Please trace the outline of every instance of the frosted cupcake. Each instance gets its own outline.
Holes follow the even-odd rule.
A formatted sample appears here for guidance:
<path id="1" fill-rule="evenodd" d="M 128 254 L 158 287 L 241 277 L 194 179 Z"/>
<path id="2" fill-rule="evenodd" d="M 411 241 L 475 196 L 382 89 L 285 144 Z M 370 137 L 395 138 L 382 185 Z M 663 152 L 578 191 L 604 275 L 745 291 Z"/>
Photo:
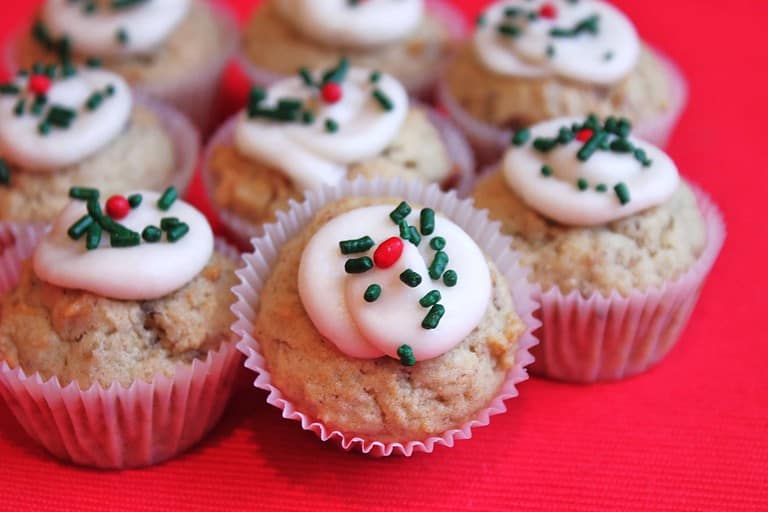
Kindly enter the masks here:
<path id="1" fill-rule="evenodd" d="M 150 0 L 118 1 L 96 0 L 46 0 L 39 11 L 35 22 L 8 51 L 8 61 L 12 72 L 40 61 L 54 63 L 71 62 L 101 64 L 123 76 L 133 87 L 176 106 L 187 114 L 203 130 L 209 125 L 217 85 L 226 63 L 236 46 L 238 29 L 230 14 L 216 3 L 203 0 Z"/>
<path id="2" fill-rule="evenodd" d="M 177 198 L 175 188 L 161 193 L 146 191 L 100 199 L 97 189 L 72 188 L 72 199 L 46 233 L 21 225 L 3 224 L 3 239 L 11 238 L 14 244 L 7 246 L 2 270 L 5 293 L 0 304 L 0 389 L 14 414 L 30 436 L 59 458 L 90 466 L 115 468 L 140 466 L 160 462 L 195 444 L 216 423 L 227 401 L 238 361 L 229 330 L 233 317 L 229 310 L 235 267 L 230 249 L 214 250 L 214 238 L 205 216 Z"/>
<path id="3" fill-rule="evenodd" d="M 337 65 L 324 71 L 302 70 L 297 76 L 279 81 L 266 89 L 255 87 L 251 92 L 248 106 L 220 129 L 209 144 L 205 158 L 204 171 L 212 200 L 226 225 L 246 239 L 255 234 L 255 227 L 273 220 L 277 211 L 286 208 L 290 199 L 300 199 L 305 191 L 325 184 L 334 185 L 346 177 L 383 175 L 390 177 L 398 176 L 467 189 L 474 169 L 471 152 L 458 131 L 442 117 L 422 105 L 411 103 L 403 86 L 393 77 L 380 71 L 349 67 L 347 59 L 341 59 Z"/>
<path id="4" fill-rule="evenodd" d="M 474 195 L 478 207 L 489 208 L 490 216 L 501 221 L 503 232 L 513 236 L 513 248 L 521 254 L 521 262 L 531 268 L 530 280 L 540 287 L 543 323 L 534 371 L 558 379 L 584 382 L 616 379 L 642 372 L 660 360 L 674 345 L 696 301 L 701 286 L 723 243 L 724 229 L 720 214 L 705 194 L 679 178 L 675 164 L 662 150 L 631 135 L 631 123 L 626 119 L 608 118 L 602 123 L 594 116 L 551 120 L 517 132 L 499 167 L 478 182 Z"/>
<path id="5" fill-rule="evenodd" d="M 338 0 L 320 2 L 308 0 L 267 0 L 259 7 L 244 29 L 242 63 L 250 78 L 258 85 L 267 85 L 282 77 L 295 73 L 301 66 L 326 67 L 334 65 L 341 56 L 348 56 L 354 65 L 378 69 L 393 75 L 405 84 L 410 94 L 422 96 L 430 92 L 444 61 L 453 51 L 453 42 L 464 36 L 465 26 L 462 18 L 448 3 L 418 0 L 369 0 L 357 2 Z"/>
<path id="6" fill-rule="evenodd" d="M 73 186 L 97 186 L 107 195 L 131 188 L 163 189 L 172 184 L 184 189 L 190 179 L 199 145 L 197 133 L 184 116 L 161 104 L 136 98 L 120 76 L 106 70 L 57 66 L 37 65 L 18 74 L 14 80 L 0 85 L 0 219 L 19 221 L 48 221 L 66 204 L 67 191 Z"/>
<path id="7" fill-rule="evenodd" d="M 239 273 L 243 284 L 234 290 L 241 297 L 234 309 L 240 320 L 234 329 L 244 336 L 239 348 L 250 357 L 245 365 L 261 374 L 254 385 L 270 391 L 269 402 L 283 409 L 284 417 L 301 420 L 303 427 L 343 446 L 381 455 L 431 451 L 436 443 L 451 446 L 454 439 L 470 437 L 471 426 L 488 423 L 488 415 L 503 410 L 502 400 L 515 395 L 514 384 L 525 378 L 524 367 L 530 360 L 527 350 L 534 341 L 529 331 L 535 328 L 528 284 L 503 243 L 498 245 L 498 233 L 489 228 L 486 217 L 454 197 L 441 195 L 436 188 L 403 181 L 353 181 L 308 193 L 308 201 L 292 208 L 277 226 L 267 226 L 265 236 L 254 241 L 255 252 L 245 256 L 246 268 Z M 441 205 L 443 211 L 417 205 L 418 199 Z M 478 233 L 477 242 L 467 233 L 468 225 Z M 399 199 L 405 191 L 414 201 Z"/>
<path id="8" fill-rule="evenodd" d="M 635 124 L 640 135 L 658 145 L 664 144 L 683 106 L 685 98 L 684 81 L 674 66 L 662 56 L 642 44 L 632 23 L 625 15 L 608 3 L 594 0 L 505 0 L 494 3 L 479 16 L 473 37 L 448 66 L 439 93 L 440 100 L 463 129 L 486 161 L 497 158 L 504 149 L 513 130 L 559 116 L 583 116 L 593 112 L 601 116 L 615 115 L 628 118 Z"/>

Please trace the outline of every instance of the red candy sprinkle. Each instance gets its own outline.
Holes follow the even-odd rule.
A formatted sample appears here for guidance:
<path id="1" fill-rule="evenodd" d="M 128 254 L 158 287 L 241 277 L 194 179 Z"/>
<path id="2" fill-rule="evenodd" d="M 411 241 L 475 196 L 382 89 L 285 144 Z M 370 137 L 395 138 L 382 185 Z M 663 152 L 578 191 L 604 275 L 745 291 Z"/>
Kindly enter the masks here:
<path id="1" fill-rule="evenodd" d="M 335 82 L 330 82 L 323 85 L 321 91 L 321 95 L 324 101 L 324 102 L 332 104 L 338 102 L 342 97 L 342 89 L 341 85 Z"/>
<path id="2" fill-rule="evenodd" d="M 390 268 L 399 259 L 403 251 L 403 241 L 398 237 L 391 237 L 380 244 L 374 252 L 374 261 L 376 266 L 380 268 Z"/>
<path id="3" fill-rule="evenodd" d="M 584 142 L 588 141 L 593 135 L 594 131 L 590 129 L 582 129 L 577 132 L 575 136 L 578 141 Z"/>
<path id="4" fill-rule="evenodd" d="M 131 208 L 129 202 L 124 196 L 118 195 L 114 195 L 109 198 L 106 203 L 106 213 L 112 218 L 118 220 L 127 216 Z"/>
<path id="5" fill-rule="evenodd" d="M 557 8 L 552 4 L 548 3 L 541 6 L 539 13 L 541 17 L 546 18 L 553 19 L 557 17 Z"/>
<path id="6" fill-rule="evenodd" d="M 37 95 L 43 95 L 47 93 L 51 86 L 51 79 L 47 76 L 37 74 L 39 75 L 32 75 L 29 80 L 28 85 L 28 90 L 33 93 Z"/>

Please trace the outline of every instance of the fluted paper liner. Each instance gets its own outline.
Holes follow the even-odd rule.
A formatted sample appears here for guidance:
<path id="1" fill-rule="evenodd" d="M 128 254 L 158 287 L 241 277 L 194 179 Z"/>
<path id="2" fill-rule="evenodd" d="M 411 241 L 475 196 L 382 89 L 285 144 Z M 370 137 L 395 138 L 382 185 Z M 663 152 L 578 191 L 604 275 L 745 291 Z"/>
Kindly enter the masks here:
<path id="1" fill-rule="evenodd" d="M 585 298 L 576 289 L 565 295 L 555 286 L 542 293 L 541 287 L 537 285 L 537 296 L 542 304 L 537 314 L 543 324 L 537 334 L 541 343 L 532 350 L 537 360 L 530 369 L 533 374 L 566 381 L 584 383 L 622 379 L 645 371 L 660 361 L 676 343 L 697 301 L 706 277 L 713 265 L 724 242 L 726 232 L 722 215 L 708 196 L 696 186 L 692 186 L 706 226 L 707 241 L 702 253 L 684 274 L 658 288 L 651 288 L 645 291 L 635 290 L 626 297 L 615 291 L 606 297 L 597 292 Z"/>
<path id="2" fill-rule="evenodd" d="M 203 66 L 186 73 L 172 80 L 154 83 L 135 83 L 130 86 L 144 94 L 158 99 L 175 107 L 188 116 L 195 126 L 205 133 L 212 128 L 216 104 L 215 100 L 219 83 L 226 66 L 238 47 L 240 29 L 234 16 L 223 0 L 209 0 L 210 7 L 221 28 L 221 33 L 224 39 L 220 41 L 221 48 L 217 55 Z M 17 49 L 19 40 L 29 31 L 29 27 L 24 27 L 11 36 L 4 51 L 5 68 L 12 77 L 18 70 Z"/>
<path id="3" fill-rule="evenodd" d="M 528 350 L 538 342 L 532 332 L 541 324 L 532 315 L 538 305 L 532 298 L 533 290 L 527 280 L 527 273 L 518 264 L 517 258 L 510 248 L 510 238 L 499 234 L 499 223 L 488 221 L 487 212 L 474 209 L 470 200 L 459 200 L 454 192 L 443 193 L 436 184 L 429 185 L 400 179 L 389 180 L 382 178 L 370 180 L 360 178 L 352 181 L 345 181 L 335 187 L 326 187 L 308 192 L 303 203 L 293 202 L 289 211 L 278 213 L 278 222 L 264 226 L 264 235 L 251 241 L 255 251 L 243 256 L 245 267 L 237 272 L 242 283 L 233 289 L 239 301 L 232 308 L 239 319 L 232 328 L 241 337 L 237 348 L 247 356 L 245 366 L 258 374 L 253 386 L 268 391 L 267 403 L 281 409 L 283 418 L 299 421 L 304 429 L 313 432 L 323 440 L 337 443 L 345 450 L 353 449 L 377 456 L 401 455 L 410 456 L 415 452 L 432 452 L 436 445 L 453 446 L 455 440 L 471 438 L 473 427 L 488 425 L 491 416 L 507 411 L 504 401 L 517 396 L 516 385 L 528 378 L 525 368 L 533 359 Z M 473 238 L 509 281 L 516 312 L 527 327 L 519 339 L 515 355 L 515 365 L 509 371 L 495 398 L 471 420 L 439 435 L 426 438 L 396 442 L 385 442 L 344 433 L 327 426 L 321 421 L 301 411 L 272 384 L 267 362 L 261 353 L 258 340 L 254 339 L 254 321 L 261 289 L 268 277 L 281 247 L 300 232 L 311 220 L 321 207 L 342 198 L 352 196 L 392 197 L 431 207 L 462 227 Z"/>
<path id="4" fill-rule="evenodd" d="M 63 387 L 55 376 L 45 381 L 38 372 L 29 375 L 20 368 L 12 368 L 4 361 L 0 361 L 0 392 L 18 421 L 30 437 L 59 459 L 86 466 L 108 469 L 132 468 L 160 463 L 186 450 L 201 440 L 218 422 L 227 404 L 241 359 L 233 340 L 221 342 L 219 349 L 208 353 L 204 360 L 196 360 L 190 365 L 179 365 L 172 377 L 158 376 L 151 382 L 136 381 L 127 388 L 116 383 L 105 389 L 97 383 L 84 390 L 74 381 Z M 30 257 L 45 228 L 41 225 L 0 223 L 0 242 L 3 250 L 0 259 L 0 292 L 6 293 L 17 283 L 22 262 Z M 217 249 L 233 259 L 238 258 L 238 252 L 217 240 Z"/>
<path id="5" fill-rule="evenodd" d="M 509 146 L 513 130 L 503 129 L 475 118 L 460 105 L 453 96 L 445 80 L 437 82 L 436 91 L 437 101 L 440 106 L 445 109 L 457 125 L 464 133 L 475 151 L 476 157 L 480 163 L 485 164 L 498 160 L 504 151 Z M 649 49 L 665 71 L 670 85 L 669 107 L 667 111 L 651 119 L 634 125 L 633 135 L 663 148 L 667 143 L 687 101 L 688 89 L 684 76 L 674 62 L 657 50 Z"/>
<path id="6" fill-rule="evenodd" d="M 216 131 L 207 144 L 204 150 L 202 169 L 202 174 L 206 190 L 211 203 L 227 234 L 226 235 L 242 247 L 249 247 L 250 240 L 263 234 L 262 226 L 250 222 L 245 218 L 233 212 L 218 206 L 214 194 L 215 188 L 214 184 L 215 178 L 210 169 L 210 163 L 214 150 L 221 145 L 233 145 L 237 119 L 240 114 L 235 114 Z M 458 173 L 456 180 L 455 187 L 460 197 L 468 196 L 475 182 L 475 164 L 472 151 L 462 133 L 447 117 L 433 109 L 419 102 L 415 102 L 414 107 L 424 109 L 430 122 L 435 126 L 447 151 L 450 159 Z M 448 179 L 453 180 L 453 176 Z"/>
<path id="7" fill-rule="evenodd" d="M 468 25 L 462 13 L 449 2 L 442 0 L 426 0 L 427 11 L 426 15 L 439 18 L 447 29 L 451 42 L 458 43 L 465 39 L 468 29 Z M 235 58 L 240 68 L 254 85 L 266 87 L 286 76 L 259 66 L 253 63 L 244 52 L 240 51 Z M 423 76 L 411 82 L 402 81 L 410 95 L 425 100 L 430 99 L 435 88 L 436 83 L 443 70 L 444 64 L 436 66 L 434 70 L 425 70 Z"/>

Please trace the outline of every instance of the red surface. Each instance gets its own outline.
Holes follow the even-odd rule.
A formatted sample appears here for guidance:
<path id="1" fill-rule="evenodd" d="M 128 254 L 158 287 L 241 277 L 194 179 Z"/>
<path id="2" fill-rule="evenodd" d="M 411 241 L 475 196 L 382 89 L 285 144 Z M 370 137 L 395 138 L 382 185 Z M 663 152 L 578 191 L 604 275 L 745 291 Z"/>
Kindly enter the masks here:
<path id="1" fill-rule="evenodd" d="M 520 398 L 508 402 L 509 413 L 492 418 L 490 426 L 475 430 L 474 438 L 428 455 L 380 460 L 346 453 L 324 444 L 264 403 L 264 394 L 243 387 L 220 426 L 198 448 L 158 468 L 126 472 L 104 473 L 61 465 L 32 444 L 0 403 L 0 510 L 165 510 L 184 509 L 453 510 L 643 511 L 656 510 L 768 510 L 768 342 L 763 325 L 764 289 L 768 284 L 764 252 L 768 247 L 766 223 L 760 216 L 766 212 L 766 99 L 768 50 L 764 38 L 768 3 L 762 0 L 649 2 L 642 0 L 622 0 L 618 3 L 632 16 L 644 37 L 679 62 L 691 82 L 691 101 L 669 149 L 684 174 L 707 188 L 725 212 L 730 235 L 689 325 L 678 345 L 659 367 L 642 376 L 615 384 L 576 386 L 535 379 L 522 384 Z M 26 2 L 4 2 L 0 23 L 3 34 L 33 10 Z M 224 89 L 230 111 L 243 101 L 246 88 L 231 71 Z M 245 16 L 253 2 L 236 2 L 239 15 Z M 476 12 L 480 2 L 463 1 L 467 12 Z M 198 203 L 202 196 L 198 181 L 191 198 Z"/>

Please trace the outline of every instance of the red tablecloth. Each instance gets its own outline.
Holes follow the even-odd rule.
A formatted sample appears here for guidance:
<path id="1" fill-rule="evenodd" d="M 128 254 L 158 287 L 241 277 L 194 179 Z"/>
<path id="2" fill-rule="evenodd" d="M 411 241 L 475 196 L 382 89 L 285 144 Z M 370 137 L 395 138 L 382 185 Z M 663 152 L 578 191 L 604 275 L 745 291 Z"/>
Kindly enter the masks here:
<path id="1" fill-rule="evenodd" d="M 668 149 L 684 175 L 704 186 L 724 210 L 730 235 L 682 339 L 661 366 L 639 377 L 614 384 L 575 386 L 535 379 L 520 385 L 521 396 L 507 404 L 510 410 L 451 449 L 438 447 L 433 454 L 379 460 L 337 450 L 280 417 L 278 410 L 264 404 L 264 394 L 244 385 L 219 427 L 197 448 L 173 461 L 151 469 L 107 473 L 76 468 L 59 463 L 31 443 L 0 402 L 0 510 L 172 510 L 176 509 L 359 510 L 516 510 L 581 511 L 606 510 L 768 510 L 768 339 L 759 317 L 765 313 L 764 286 L 768 286 L 764 250 L 768 249 L 765 214 L 768 183 L 766 176 L 768 53 L 765 39 L 768 4 L 765 0 L 647 2 L 642 0 L 620 0 L 619 4 L 634 20 L 644 38 L 679 62 L 691 84 L 691 103 Z M 29 18 L 34 2 L 5 1 L 0 16 L 2 34 Z M 232 69 L 224 86 L 230 111 L 244 99 L 245 85 Z M 232 1 L 243 18 L 255 1 Z M 467 0 L 458 3 L 473 15 L 483 2 Z M 190 195 L 195 202 L 203 199 L 198 181 Z"/>

